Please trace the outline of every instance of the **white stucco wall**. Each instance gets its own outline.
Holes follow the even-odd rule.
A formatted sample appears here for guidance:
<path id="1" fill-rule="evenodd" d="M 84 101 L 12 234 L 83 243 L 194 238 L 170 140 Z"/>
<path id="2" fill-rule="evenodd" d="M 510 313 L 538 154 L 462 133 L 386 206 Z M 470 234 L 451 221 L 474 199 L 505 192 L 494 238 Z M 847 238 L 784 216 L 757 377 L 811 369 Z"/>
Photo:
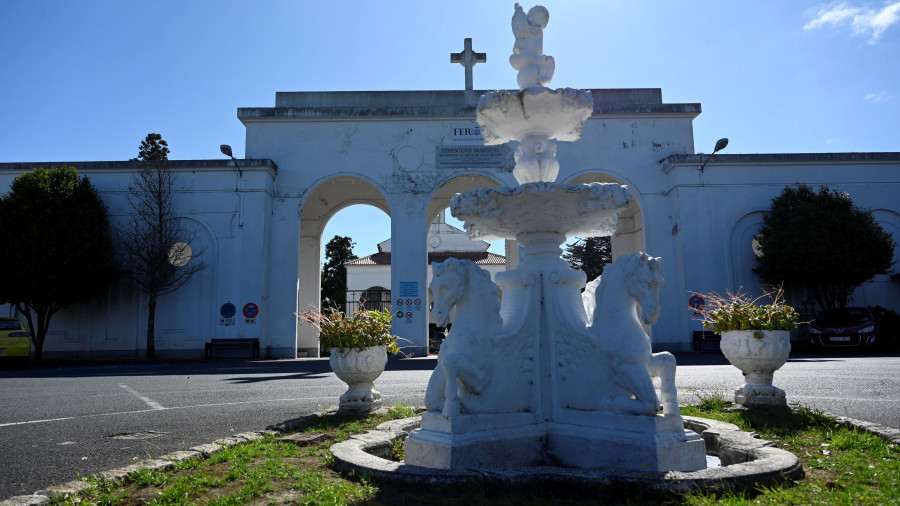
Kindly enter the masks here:
<path id="1" fill-rule="evenodd" d="M 260 337 L 265 357 L 294 357 L 298 348 L 314 357 L 319 348 L 314 330 L 297 323 L 293 311 L 319 305 L 321 238 L 326 222 L 343 207 L 359 203 L 373 205 L 391 215 L 392 271 L 386 285 L 381 271 L 377 282 L 351 278 L 349 289 L 387 286 L 396 297 L 402 288 L 425 299 L 429 280 L 426 259 L 428 225 L 456 192 L 488 186 L 513 185 L 511 149 L 506 168 L 437 168 L 435 146 L 454 145 L 453 128 L 474 123 L 475 102 L 460 92 L 416 92 L 278 93 L 274 107 L 238 109 L 238 117 L 246 126 L 246 159 L 241 182 L 230 161 L 177 161 L 178 180 L 177 207 L 197 229 L 210 267 L 187 287 L 161 300 L 157 317 L 160 356 L 202 356 L 203 343 L 214 337 Z M 701 174 L 699 167 L 706 156 L 694 154 L 692 121 L 700 112 L 699 104 L 664 104 L 659 90 L 594 90 L 595 108 L 578 143 L 559 143 L 560 182 L 617 182 L 629 186 L 635 198 L 633 211 L 622 215 L 620 235 L 612 239 L 617 255 L 640 250 L 663 258 L 662 314 L 651 330 L 656 349 L 690 350 L 691 331 L 700 327 L 685 308 L 691 292 L 758 289 L 749 242 L 772 200 L 786 184 L 831 185 L 849 193 L 857 205 L 874 210 L 877 220 L 900 241 L 900 153 L 858 153 L 762 155 L 715 155 Z M 142 350 L 146 300 L 125 285 L 115 285 L 106 296 L 76 304 L 54 318 L 45 348 L 46 354 L 138 356 Z M 114 221 L 123 218 L 122 194 L 132 170 L 127 162 L 79 162 L 76 167 L 98 187 Z M 898 281 L 883 275 L 856 292 L 854 302 L 900 309 Z M 416 312 L 413 318 L 395 322 L 393 331 L 420 348 L 427 344 L 427 314 Z M 0 188 L 7 188 L 14 177 L 34 166 L 62 165 L 57 163 L 0 164 Z M 229 301 L 239 307 L 235 325 L 219 325 L 219 307 Z M 239 309 L 249 301 L 262 309 L 254 324 L 244 322 Z M 507 253 L 512 266 L 518 259 Z"/>
<path id="2" fill-rule="evenodd" d="M 176 173 L 175 209 L 197 235 L 191 245 L 194 252 L 201 252 L 207 267 L 179 291 L 159 297 L 156 315 L 156 348 L 159 358 L 203 357 L 204 342 L 212 338 L 259 337 L 263 348 L 267 347 L 266 328 L 266 266 L 268 219 L 275 168 L 269 161 L 244 161 L 242 181 L 230 161 L 214 160 L 210 161 L 173 161 L 171 165 Z M 107 294 L 76 303 L 53 316 L 43 349 L 45 358 L 76 358 L 81 356 L 134 358 L 144 356 L 146 341 L 147 297 L 134 289 L 123 280 L 110 287 Z M 79 175 L 88 177 L 107 206 L 112 225 L 123 223 L 129 211 L 123 193 L 128 186 L 132 168 L 128 162 L 75 162 Z M 8 188 L 13 179 L 33 167 L 63 165 L 55 163 L 0 164 L 0 188 Z M 234 325 L 220 325 L 219 307 L 229 300 L 239 308 Z M 239 311 L 248 302 L 255 302 L 261 309 L 255 323 L 247 324 Z M 15 310 L 7 305 L 0 313 L 13 315 Z"/>

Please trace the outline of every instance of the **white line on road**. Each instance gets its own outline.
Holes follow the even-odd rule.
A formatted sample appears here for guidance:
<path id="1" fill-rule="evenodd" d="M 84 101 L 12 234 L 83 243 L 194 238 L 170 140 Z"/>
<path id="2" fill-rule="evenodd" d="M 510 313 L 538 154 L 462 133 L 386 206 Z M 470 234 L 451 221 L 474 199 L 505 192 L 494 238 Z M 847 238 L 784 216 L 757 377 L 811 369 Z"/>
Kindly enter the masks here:
<path id="1" fill-rule="evenodd" d="M 225 406 L 233 405 L 267 403 L 270 402 L 283 403 L 293 401 L 324 401 L 333 403 L 335 396 L 324 396 L 322 397 L 308 397 L 258 400 L 215 403 L 181 406 L 166 408 L 117 412 L 88 414 L 61 418 L 33 420 L 16 422 L 0 423 L 0 428 L 10 426 L 53 422 L 96 417 L 105 416 L 112 416 L 136 414 L 162 410 L 170 411 L 188 409 Z M 383 395 L 382 399 L 392 398 L 397 396 L 391 395 Z"/>
<path id="2" fill-rule="evenodd" d="M 142 395 L 138 392 L 130 387 L 124 384 L 119 384 L 119 386 L 128 392 L 134 395 L 139 399 L 149 406 L 152 410 L 162 410 L 166 409 L 165 407 L 156 402 L 149 398 Z"/>

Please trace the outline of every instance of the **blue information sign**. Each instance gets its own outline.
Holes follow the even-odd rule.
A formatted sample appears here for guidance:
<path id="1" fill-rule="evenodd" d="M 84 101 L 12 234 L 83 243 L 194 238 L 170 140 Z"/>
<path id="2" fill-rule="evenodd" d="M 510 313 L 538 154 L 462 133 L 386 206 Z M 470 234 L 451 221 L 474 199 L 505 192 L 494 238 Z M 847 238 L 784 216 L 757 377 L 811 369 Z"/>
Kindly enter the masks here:
<path id="1" fill-rule="evenodd" d="M 399 281 L 399 297 L 418 297 L 418 282 L 414 281 Z"/>

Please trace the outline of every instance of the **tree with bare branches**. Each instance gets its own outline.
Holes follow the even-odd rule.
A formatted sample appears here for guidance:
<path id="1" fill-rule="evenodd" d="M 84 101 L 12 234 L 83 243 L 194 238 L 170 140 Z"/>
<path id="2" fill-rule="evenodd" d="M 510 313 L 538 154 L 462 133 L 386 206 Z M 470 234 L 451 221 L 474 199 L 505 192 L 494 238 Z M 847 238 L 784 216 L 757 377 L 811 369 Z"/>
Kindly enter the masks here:
<path id="1" fill-rule="evenodd" d="M 121 262 L 123 269 L 135 287 L 149 296 L 146 344 L 146 358 L 155 359 L 155 313 L 158 297 L 174 292 L 189 282 L 194 275 L 206 268 L 201 251 L 192 249 L 191 245 L 196 238 L 196 232 L 185 226 L 184 222 L 175 210 L 173 200 L 175 188 L 176 174 L 169 168 L 167 143 L 156 133 L 150 133 L 141 144 L 136 171 L 132 176 L 126 197 L 132 211 L 128 221 L 118 229 Z"/>

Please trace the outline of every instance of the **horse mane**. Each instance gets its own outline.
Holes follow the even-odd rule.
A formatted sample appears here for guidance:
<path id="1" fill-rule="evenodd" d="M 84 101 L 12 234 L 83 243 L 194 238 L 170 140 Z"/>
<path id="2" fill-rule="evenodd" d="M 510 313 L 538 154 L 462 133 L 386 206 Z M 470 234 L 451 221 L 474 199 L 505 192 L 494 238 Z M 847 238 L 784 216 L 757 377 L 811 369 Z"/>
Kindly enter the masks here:
<path id="1" fill-rule="evenodd" d="M 601 281 L 595 290 L 595 301 L 597 307 L 601 306 L 600 298 L 607 292 L 614 283 L 625 283 L 627 279 L 628 274 L 645 265 L 656 275 L 661 276 L 661 265 L 660 258 L 656 257 L 652 257 L 645 253 L 641 252 L 636 253 L 621 255 L 615 259 L 615 261 L 605 266 L 602 276 Z M 595 311 L 594 317 L 591 321 L 596 322 L 596 317 L 599 316 Z"/>
<path id="2" fill-rule="evenodd" d="M 456 264 L 456 268 L 461 270 L 464 273 L 467 285 L 466 292 L 468 298 L 479 297 L 479 305 L 486 305 L 485 309 L 491 314 L 495 313 L 499 314 L 500 306 L 500 301 L 499 296 L 500 290 L 498 285 L 494 283 L 489 272 L 477 266 L 474 261 L 466 259 L 451 258 L 439 264 L 434 265 L 434 272 L 436 275 L 440 274 L 452 263 Z"/>

